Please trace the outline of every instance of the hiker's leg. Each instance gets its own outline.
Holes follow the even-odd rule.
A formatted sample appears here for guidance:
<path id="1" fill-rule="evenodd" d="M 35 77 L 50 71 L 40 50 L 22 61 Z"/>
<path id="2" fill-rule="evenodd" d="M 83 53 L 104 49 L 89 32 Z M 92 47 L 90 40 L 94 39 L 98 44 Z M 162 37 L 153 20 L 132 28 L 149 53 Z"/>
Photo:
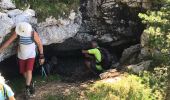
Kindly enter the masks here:
<path id="1" fill-rule="evenodd" d="M 30 86 L 32 79 L 32 73 L 35 60 L 35 58 L 29 58 L 28 60 L 27 58 L 26 67 L 27 65 L 26 78 L 26 85 L 29 86 Z"/>
<path id="2" fill-rule="evenodd" d="M 27 73 L 25 72 L 24 71 L 23 76 L 25 79 L 26 81 Z"/>
<path id="3" fill-rule="evenodd" d="M 26 60 L 18 59 L 19 61 L 18 60 L 20 72 L 26 80 L 27 73 L 26 75 Z"/>
<path id="4" fill-rule="evenodd" d="M 90 64 L 91 66 L 90 61 L 86 60 L 85 60 L 85 65 L 89 70 L 90 68 Z"/>
<path id="5" fill-rule="evenodd" d="M 94 74 L 96 75 L 95 71 L 92 69 L 92 64 L 93 66 L 92 61 L 86 60 L 85 59 L 85 64 L 88 69 Z M 95 66 L 95 65 L 94 64 L 94 66 Z"/>
<path id="6" fill-rule="evenodd" d="M 32 71 L 30 70 L 29 69 L 26 73 L 26 85 L 29 86 L 30 86 L 32 79 Z"/>

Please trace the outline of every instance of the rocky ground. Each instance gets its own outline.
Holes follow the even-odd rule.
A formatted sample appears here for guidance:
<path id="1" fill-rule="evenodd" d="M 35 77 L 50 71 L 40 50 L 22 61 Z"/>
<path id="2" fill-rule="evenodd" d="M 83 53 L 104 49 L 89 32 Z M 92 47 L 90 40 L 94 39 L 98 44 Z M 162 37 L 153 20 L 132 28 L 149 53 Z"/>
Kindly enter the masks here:
<path id="1" fill-rule="evenodd" d="M 68 100 L 70 99 L 64 98 L 64 96 L 73 95 L 73 96 L 76 95 L 77 100 L 87 100 L 86 96 L 85 95 L 85 91 L 87 91 L 89 86 L 94 83 L 97 82 L 101 81 L 102 82 L 106 82 L 113 83 L 119 81 L 121 78 L 121 74 L 115 70 L 113 69 L 114 70 L 101 74 L 100 77 L 102 79 L 92 79 L 82 82 L 76 82 L 72 83 L 64 81 L 59 80 L 57 81 L 53 81 L 39 85 L 36 85 L 36 90 L 35 97 L 31 97 L 30 100 L 50 100 L 52 99 L 47 98 L 50 96 L 59 96 L 53 99 L 52 100 L 58 100 L 62 99 L 63 100 Z M 22 93 L 17 93 L 16 96 L 16 100 L 24 100 L 24 94 Z"/>

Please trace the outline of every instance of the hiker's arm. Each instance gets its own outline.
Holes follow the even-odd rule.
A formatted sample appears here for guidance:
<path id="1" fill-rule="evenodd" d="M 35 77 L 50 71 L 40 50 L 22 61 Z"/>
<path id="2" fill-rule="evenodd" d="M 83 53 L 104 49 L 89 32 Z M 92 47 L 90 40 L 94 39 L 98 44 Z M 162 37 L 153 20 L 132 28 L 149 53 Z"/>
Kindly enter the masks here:
<path id="1" fill-rule="evenodd" d="M 34 39 L 38 47 L 39 53 L 42 54 L 43 54 L 43 46 L 40 38 L 37 32 L 34 32 Z"/>
<path id="2" fill-rule="evenodd" d="M 45 60 L 44 58 L 43 47 L 41 40 L 37 32 L 34 32 L 34 39 L 38 47 L 38 48 L 40 55 L 40 61 L 39 59 L 40 65 L 44 64 Z"/>
<path id="3" fill-rule="evenodd" d="M 3 44 L 2 45 L 0 48 L 0 52 L 1 52 L 5 49 L 17 38 L 17 34 L 14 32 L 7 41 Z"/>
<path id="4" fill-rule="evenodd" d="M 83 55 L 84 54 L 88 54 L 88 50 L 82 50 Z"/>
<path id="5" fill-rule="evenodd" d="M 89 54 L 88 50 L 82 50 L 82 52 L 85 56 L 85 57 L 89 58 L 93 58 L 93 56 Z"/>
<path id="6" fill-rule="evenodd" d="M 9 100 L 15 100 L 14 96 L 10 96 L 12 97 L 9 97 Z"/>

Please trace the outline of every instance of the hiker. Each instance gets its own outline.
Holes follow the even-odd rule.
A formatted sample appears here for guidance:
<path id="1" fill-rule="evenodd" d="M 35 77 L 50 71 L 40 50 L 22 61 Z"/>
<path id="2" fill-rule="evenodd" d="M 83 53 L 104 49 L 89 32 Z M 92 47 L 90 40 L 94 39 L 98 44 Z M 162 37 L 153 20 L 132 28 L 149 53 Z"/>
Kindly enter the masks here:
<path id="1" fill-rule="evenodd" d="M 34 65 L 36 53 L 36 45 L 34 44 L 37 44 L 39 52 L 39 62 L 41 66 L 44 62 L 45 61 L 43 51 L 43 46 L 39 36 L 37 32 L 35 32 L 30 24 L 26 22 L 20 22 L 22 23 L 18 23 L 15 28 L 15 32 L 13 32 L 11 36 L 0 48 L 0 53 L 11 44 L 14 40 L 18 38 L 19 40 L 18 46 L 17 49 L 18 62 L 19 64 L 20 73 L 24 76 L 26 85 L 25 95 L 29 95 L 34 94 L 34 83 L 32 81 L 32 73 Z"/>
<path id="2" fill-rule="evenodd" d="M 3 76 L 0 74 L 0 100 L 15 100 L 14 93 L 10 87 L 6 84 L 5 85 L 5 80 Z"/>
<path id="3" fill-rule="evenodd" d="M 111 57 L 109 53 L 106 49 L 102 48 L 99 48 L 98 43 L 96 41 L 92 41 L 91 44 L 91 48 L 93 49 L 86 50 L 82 50 L 82 53 L 86 55 L 84 56 L 89 59 L 87 59 L 85 60 L 85 64 L 92 72 L 96 74 L 100 74 L 102 72 L 106 69 L 110 69 L 109 68 L 111 65 Z"/>

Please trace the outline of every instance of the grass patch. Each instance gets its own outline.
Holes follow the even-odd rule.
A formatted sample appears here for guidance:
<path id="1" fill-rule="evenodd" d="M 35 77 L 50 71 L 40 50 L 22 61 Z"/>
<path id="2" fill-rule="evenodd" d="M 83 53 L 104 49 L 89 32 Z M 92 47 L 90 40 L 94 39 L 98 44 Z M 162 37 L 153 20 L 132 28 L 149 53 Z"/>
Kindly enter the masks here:
<path id="1" fill-rule="evenodd" d="M 97 82 L 91 86 L 90 86 L 88 91 L 86 91 L 86 95 L 88 99 L 89 100 L 164 100 L 161 98 L 157 98 L 156 96 L 157 94 L 152 92 L 152 88 L 144 84 L 142 84 L 143 79 L 142 78 L 135 75 L 130 75 L 123 77 L 120 81 L 115 83 L 111 83 Z"/>
<path id="2" fill-rule="evenodd" d="M 52 16 L 56 18 L 63 17 L 67 17 L 69 14 L 71 10 L 73 10 L 77 11 L 79 6 L 79 0 L 28 0 L 29 5 L 30 3 L 31 8 L 35 10 L 37 14 L 38 20 L 39 22 L 43 21 L 48 17 Z M 17 8 L 21 9 L 25 8 L 25 4 L 22 2 L 21 1 L 23 0 L 13 0 L 15 3 L 17 7 Z"/>

